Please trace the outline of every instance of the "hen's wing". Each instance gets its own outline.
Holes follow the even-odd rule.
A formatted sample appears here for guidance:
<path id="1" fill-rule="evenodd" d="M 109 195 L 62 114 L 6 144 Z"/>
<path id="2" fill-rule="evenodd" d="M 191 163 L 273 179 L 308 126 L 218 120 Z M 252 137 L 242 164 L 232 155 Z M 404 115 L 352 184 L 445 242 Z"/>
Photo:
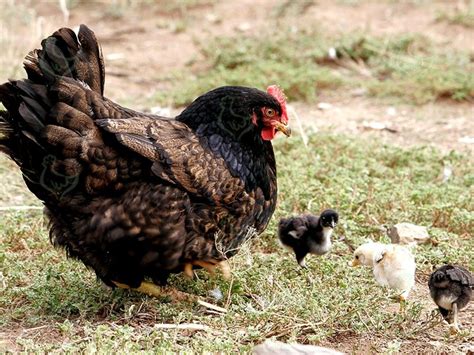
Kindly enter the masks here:
<path id="1" fill-rule="evenodd" d="M 238 208 L 243 200 L 247 200 L 250 196 L 245 190 L 245 186 L 243 180 L 231 174 L 224 159 L 213 154 L 211 150 L 206 148 L 207 139 L 203 138 L 201 140 L 184 124 L 179 121 L 144 117 L 134 117 L 126 119 L 110 119 L 96 120 L 96 124 L 108 132 L 113 133 L 120 143 L 152 162 L 151 171 L 158 177 L 186 191 L 196 198 L 211 205 L 222 206 L 229 208 Z"/>

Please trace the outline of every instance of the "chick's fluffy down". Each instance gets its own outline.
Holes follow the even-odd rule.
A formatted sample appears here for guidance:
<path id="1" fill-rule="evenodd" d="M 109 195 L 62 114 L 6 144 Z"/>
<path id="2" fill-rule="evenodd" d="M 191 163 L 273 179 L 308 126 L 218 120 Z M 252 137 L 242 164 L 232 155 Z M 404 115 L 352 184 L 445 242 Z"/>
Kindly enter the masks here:
<path id="1" fill-rule="evenodd" d="M 374 275 L 378 283 L 388 286 L 397 290 L 403 291 L 402 295 L 406 298 L 413 287 L 415 283 L 415 274 L 416 266 L 414 257 L 410 250 L 402 246 L 396 245 L 387 245 L 382 250 L 378 250 L 374 255 Z"/>

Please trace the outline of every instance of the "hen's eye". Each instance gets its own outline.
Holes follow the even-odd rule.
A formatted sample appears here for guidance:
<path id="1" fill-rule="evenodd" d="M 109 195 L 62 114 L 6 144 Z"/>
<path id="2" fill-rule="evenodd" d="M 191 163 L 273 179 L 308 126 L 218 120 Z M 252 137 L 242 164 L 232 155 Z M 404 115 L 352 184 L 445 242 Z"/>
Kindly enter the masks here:
<path id="1" fill-rule="evenodd" d="M 274 109 L 268 108 L 266 109 L 265 110 L 265 114 L 267 117 L 271 117 L 275 116 L 276 113 Z"/>
<path id="2" fill-rule="evenodd" d="M 354 257 L 357 259 L 359 259 L 359 256 L 357 255 Z"/>

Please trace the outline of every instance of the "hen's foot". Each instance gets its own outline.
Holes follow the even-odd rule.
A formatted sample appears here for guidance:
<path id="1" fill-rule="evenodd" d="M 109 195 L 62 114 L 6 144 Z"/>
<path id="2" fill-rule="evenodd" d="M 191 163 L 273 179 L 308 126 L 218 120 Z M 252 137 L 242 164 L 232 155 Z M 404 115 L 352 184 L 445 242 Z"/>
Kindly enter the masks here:
<path id="1" fill-rule="evenodd" d="M 130 289 L 155 297 L 170 297 L 174 301 L 193 300 L 198 298 L 193 295 L 177 290 L 171 287 L 161 287 L 154 284 L 150 282 L 143 281 L 138 288 L 132 288 L 125 284 L 113 281 L 116 286 L 123 289 Z"/>
<path id="2" fill-rule="evenodd" d="M 216 269 L 220 269 L 225 280 L 229 279 L 231 275 L 230 266 L 227 260 L 221 261 L 214 260 L 206 261 L 200 260 L 196 260 L 189 263 L 185 263 L 184 272 L 186 276 L 192 279 L 194 275 L 193 272 L 193 266 L 198 266 L 203 268 L 209 272 L 212 276 L 214 274 Z"/>

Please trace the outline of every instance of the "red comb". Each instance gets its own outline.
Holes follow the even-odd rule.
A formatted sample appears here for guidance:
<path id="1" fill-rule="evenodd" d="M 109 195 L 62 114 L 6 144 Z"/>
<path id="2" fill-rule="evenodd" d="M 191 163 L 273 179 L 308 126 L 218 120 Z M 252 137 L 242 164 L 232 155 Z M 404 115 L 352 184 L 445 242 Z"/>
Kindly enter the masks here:
<path id="1" fill-rule="evenodd" d="M 275 85 L 272 85 L 267 88 L 267 93 L 271 95 L 276 98 L 279 102 L 281 104 L 286 104 L 286 97 L 283 91 L 279 86 Z"/>
<path id="2" fill-rule="evenodd" d="M 287 112 L 286 107 L 286 97 L 283 91 L 279 86 L 275 85 L 272 85 L 267 88 L 267 93 L 274 97 L 280 103 L 282 110 L 282 115 L 281 117 L 285 124 L 287 124 L 288 120 Z"/>

